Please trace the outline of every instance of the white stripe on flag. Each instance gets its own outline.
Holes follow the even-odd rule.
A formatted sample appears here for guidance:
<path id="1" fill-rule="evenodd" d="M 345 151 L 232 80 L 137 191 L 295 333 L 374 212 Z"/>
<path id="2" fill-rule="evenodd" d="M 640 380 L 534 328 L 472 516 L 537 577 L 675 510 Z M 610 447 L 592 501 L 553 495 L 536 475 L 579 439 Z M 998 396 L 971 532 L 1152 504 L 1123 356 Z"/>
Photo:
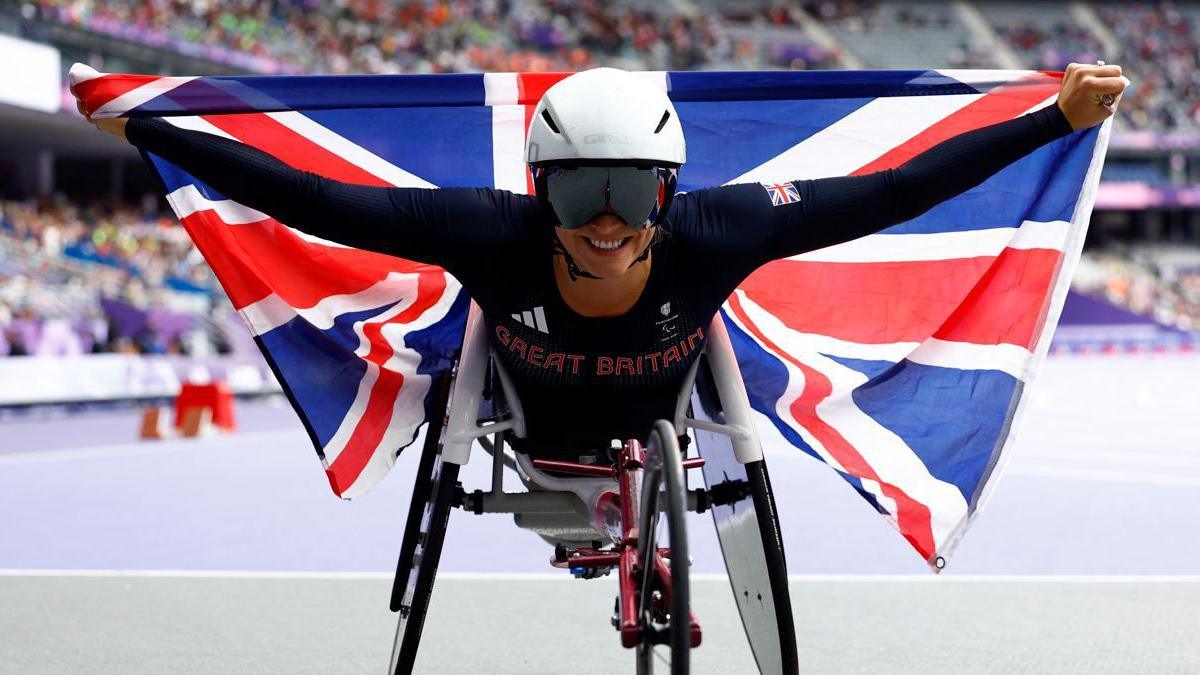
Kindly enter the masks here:
<path id="1" fill-rule="evenodd" d="M 915 234 L 876 234 L 787 258 L 795 261 L 856 263 L 929 261 L 998 256 L 1005 248 L 1024 249 L 1047 249 L 1062 250 L 1070 224 L 1065 221 L 1024 221 L 1020 228 L 995 228 L 968 231 Z"/>
<path id="2" fill-rule="evenodd" d="M 519 92 L 518 75 L 514 73 L 484 73 L 485 106 L 504 106 L 517 105 L 519 101 Z"/>
<path id="3" fill-rule="evenodd" d="M 1024 376 L 1030 353 L 1026 348 L 1010 344 L 978 344 L 947 341 L 930 338 L 924 342 L 870 343 L 851 342 L 820 334 L 803 333 L 787 328 L 790 344 L 802 345 L 805 352 L 815 352 L 845 358 L 896 363 L 906 359 L 926 365 L 969 370 L 1000 370 L 1020 379 Z M 754 303 L 739 289 L 737 294 L 744 307 Z M 727 312 L 730 319 L 737 321 L 732 312 Z"/>
<path id="4" fill-rule="evenodd" d="M 272 218 L 268 215 L 231 200 L 211 200 L 206 197 L 192 184 L 187 184 L 166 196 L 178 218 L 182 219 L 197 212 L 211 210 L 227 225 L 243 225 L 259 223 Z M 342 244 L 317 237 L 288 226 L 284 225 L 291 232 L 301 239 L 309 243 L 336 248 L 351 248 Z"/>
<path id="5" fill-rule="evenodd" d="M 312 120 L 298 111 L 265 113 L 271 118 L 317 145 L 333 153 L 395 187 L 426 188 L 435 188 L 434 184 L 407 171 Z"/>
<path id="6" fill-rule="evenodd" d="M 170 117 L 164 117 L 163 120 L 174 126 L 183 129 L 202 132 L 214 135 L 231 140 L 239 141 L 236 138 L 199 116 L 172 116 Z"/>
<path id="7" fill-rule="evenodd" d="M 525 137 L 525 107 L 518 105 L 498 105 L 491 108 L 492 123 L 493 164 L 494 188 L 521 194 L 528 194 L 527 170 L 524 155 Z"/>
<path id="8" fill-rule="evenodd" d="M 1011 344 L 978 344 L 930 338 L 905 357 L 910 361 L 925 365 L 966 370 L 995 370 L 1004 372 L 1021 381 L 1025 380 L 1032 353 L 1026 348 Z"/>
<path id="9" fill-rule="evenodd" d="M 877 98 L 761 165 L 732 180 L 727 184 L 760 182 L 768 184 L 794 180 L 846 175 L 864 166 L 962 108 L 982 98 L 983 94 L 965 94 L 910 97 L 885 97 Z"/>
<path id="10" fill-rule="evenodd" d="M 649 81 L 664 91 L 669 91 L 667 71 L 637 71 L 635 74 Z"/>
<path id="11" fill-rule="evenodd" d="M 380 307 L 390 303 L 414 299 L 417 292 L 417 275 L 409 273 L 391 272 L 383 279 L 358 293 L 326 296 L 311 307 L 295 309 L 274 293 L 239 310 L 249 324 L 254 335 L 262 335 L 299 316 L 319 330 L 328 330 L 334 326 L 336 318 L 344 314 L 364 311 Z"/>
<path id="12" fill-rule="evenodd" d="M 231 200 L 222 200 L 216 201 L 208 199 L 192 184 L 187 184 L 168 194 L 166 198 L 180 220 L 201 211 L 214 211 L 218 217 L 228 225 L 242 225 L 261 222 L 270 219 L 268 215 L 240 204 Z"/>
<path id="13" fill-rule="evenodd" d="M 1011 70 L 995 69 L 991 70 L 981 69 L 977 70 L 971 69 L 938 69 L 937 73 L 971 86 L 995 84 L 1007 84 L 1036 75 L 1039 71 L 1027 70 Z M 920 85 L 920 79 L 915 83 Z"/>
<path id="14" fill-rule="evenodd" d="M 160 77 L 125 93 L 109 101 L 93 112 L 92 117 L 97 118 L 106 118 L 117 117 L 196 78 L 192 76 L 184 77 Z"/>
<path id="15" fill-rule="evenodd" d="M 102 73 L 85 64 L 76 61 L 70 68 L 68 74 L 68 82 L 72 87 L 78 84 L 106 75 L 108 73 Z"/>

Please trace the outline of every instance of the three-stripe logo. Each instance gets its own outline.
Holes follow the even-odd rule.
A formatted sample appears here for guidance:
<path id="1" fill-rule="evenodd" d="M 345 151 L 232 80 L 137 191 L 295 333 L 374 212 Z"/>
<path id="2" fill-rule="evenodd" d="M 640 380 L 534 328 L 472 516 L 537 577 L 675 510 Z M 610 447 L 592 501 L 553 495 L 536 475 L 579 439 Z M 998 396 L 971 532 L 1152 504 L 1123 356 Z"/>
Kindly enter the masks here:
<path id="1" fill-rule="evenodd" d="M 529 327 L 544 333 L 548 334 L 548 330 L 544 310 L 542 306 L 537 306 L 530 310 L 525 310 L 519 313 L 514 313 L 511 315 L 513 319 Z"/>

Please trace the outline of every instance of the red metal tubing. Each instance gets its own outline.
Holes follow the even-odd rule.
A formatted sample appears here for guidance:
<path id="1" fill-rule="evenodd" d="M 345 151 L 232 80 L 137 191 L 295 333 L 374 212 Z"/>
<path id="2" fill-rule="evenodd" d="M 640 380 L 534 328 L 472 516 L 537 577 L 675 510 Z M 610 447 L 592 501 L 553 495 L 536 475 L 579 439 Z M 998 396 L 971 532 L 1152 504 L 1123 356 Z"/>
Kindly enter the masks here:
<path id="1" fill-rule="evenodd" d="M 635 577 L 636 559 L 636 547 L 625 546 L 620 555 L 618 578 L 620 599 L 620 622 L 619 629 L 623 648 L 633 648 L 641 641 L 642 633 L 637 608 L 636 600 L 638 589 L 637 581 Z"/>
<path id="2" fill-rule="evenodd" d="M 671 603 L 671 580 L 672 578 L 670 568 L 664 559 L 662 555 L 656 552 L 654 559 L 654 568 L 653 572 L 658 578 L 661 585 L 660 591 L 662 595 L 662 603 L 669 608 Z"/>
<path id="3" fill-rule="evenodd" d="M 622 448 L 617 465 L 620 471 L 619 478 L 619 493 L 622 527 L 623 543 L 627 546 L 631 544 L 636 545 L 638 534 L 640 507 L 639 505 L 642 473 L 642 448 L 637 440 L 628 440 Z"/>
<path id="4" fill-rule="evenodd" d="M 690 623 L 690 627 L 689 631 L 690 635 L 690 648 L 696 648 L 700 646 L 702 639 L 702 630 L 693 612 L 692 613 L 689 608 L 689 614 L 688 619 Z"/>
<path id="5" fill-rule="evenodd" d="M 685 471 L 690 469 L 697 468 L 704 466 L 705 462 L 704 458 L 698 457 L 694 458 L 686 458 L 682 460 L 682 466 Z"/>
<path id="6" fill-rule="evenodd" d="M 620 553 L 599 553 L 595 554 L 585 554 L 569 557 L 565 562 L 570 567 L 610 567 L 615 566 L 619 563 L 620 557 Z"/>
<path id="7" fill-rule="evenodd" d="M 532 463 L 535 468 L 545 471 L 551 471 L 574 475 L 597 477 L 614 477 L 617 471 L 614 467 L 591 465 L 565 461 L 536 459 Z"/>

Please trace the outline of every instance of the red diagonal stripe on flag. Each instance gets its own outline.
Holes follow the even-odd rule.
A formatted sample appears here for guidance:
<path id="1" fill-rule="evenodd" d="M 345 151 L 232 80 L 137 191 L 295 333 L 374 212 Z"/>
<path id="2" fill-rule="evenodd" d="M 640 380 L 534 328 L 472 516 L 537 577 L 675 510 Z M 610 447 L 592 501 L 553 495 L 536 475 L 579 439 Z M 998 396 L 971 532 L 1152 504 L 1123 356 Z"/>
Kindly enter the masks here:
<path id="1" fill-rule="evenodd" d="M 273 292 L 292 307 L 303 308 L 312 307 L 325 297 L 357 293 L 384 279 L 390 272 L 421 273 L 442 277 L 445 271 L 438 267 L 359 249 L 324 246 L 306 241 L 273 219 L 250 224 L 228 225 L 213 211 L 199 211 L 180 220 L 198 248 L 215 271 L 235 307 L 241 309 L 260 300 Z"/>
<path id="2" fill-rule="evenodd" d="M 996 88 L 977 100 L 953 113 L 871 162 L 855 171 L 850 175 L 860 175 L 900 166 L 916 155 L 943 141 L 968 131 L 1012 119 L 1058 92 L 1061 83 L 1057 80 L 1046 81 L 1046 74 L 1040 73 Z"/>
<path id="3" fill-rule="evenodd" d="M 356 481 L 376 451 L 391 422 L 396 397 L 404 386 L 404 377 L 401 373 L 382 367 L 394 354 L 393 348 L 382 335 L 383 327 L 390 324 L 408 323 L 418 318 L 439 300 L 446 288 L 445 274 L 419 276 L 417 297 L 409 307 L 385 322 L 364 324 L 363 331 L 370 345 L 366 360 L 379 366 L 378 376 L 369 393 L 368 403 L 344 448 L 327 469 L 326 472 L 334 492 L 340 496 Z"/>
<path id="4" fill-rule="evenodd" d="M 350 183 L 379 186 L 389 186 L 389 184 L 366 170 L 287 127 L 264 113 L 205 115 L 203 119 L 245 143 L 270 154 L 294 168 L 312 172 L 332 179 Z"/>
<path id="5" fill-rule="evenodd" d="M 89 115 L 111 101 L 133 90 L 159 79 L 159 76 L 114 74 L 108 74 L 78 83 L 72 89 L 76 96 L 83 100 Z"/>

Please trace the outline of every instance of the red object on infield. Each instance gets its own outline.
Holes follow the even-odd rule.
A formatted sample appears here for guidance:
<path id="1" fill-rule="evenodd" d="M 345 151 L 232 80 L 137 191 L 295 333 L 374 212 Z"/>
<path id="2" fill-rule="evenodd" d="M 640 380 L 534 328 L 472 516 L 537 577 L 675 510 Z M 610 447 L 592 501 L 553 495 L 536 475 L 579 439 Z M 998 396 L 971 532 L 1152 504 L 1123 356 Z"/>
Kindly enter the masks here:
<path id="1" fill-rule="evenodd" d="M 175 401 L 174 414 L 174 426 L 181 429 L 188 410 L 195 408 L 212 410 L 211 421 L 212 425 L 224 431 L 234 431 L 236 427 L 232 393 L 227 384 L 222 381 L 203 384 L 184 383 Z"/>

